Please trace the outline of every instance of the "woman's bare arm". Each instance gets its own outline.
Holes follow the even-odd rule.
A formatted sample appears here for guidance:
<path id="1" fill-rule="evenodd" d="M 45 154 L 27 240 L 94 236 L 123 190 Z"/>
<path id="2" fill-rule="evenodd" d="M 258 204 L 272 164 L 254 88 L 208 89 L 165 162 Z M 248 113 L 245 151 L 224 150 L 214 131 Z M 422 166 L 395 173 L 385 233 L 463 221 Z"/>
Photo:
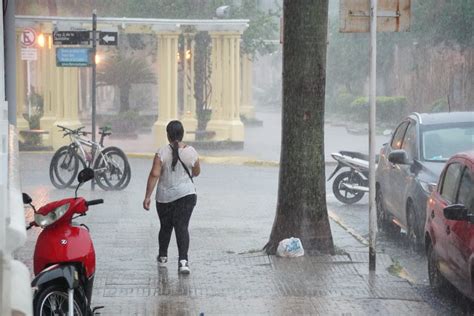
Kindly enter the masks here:
<path id="1" fill-rule="evenodd" d="M 192 176 L 195 177 L 199 176 L 201 169 L 200 170 L 200 165 L 199 158 L 195 163 L 193 167 L 192 168 Z"/>
<path id="2" fill-rule="evenodd" d="M 148 177 L 147 183 L 146 190 L 145 198 L 143 202 L 143 206 L 145 210 L 149 210 L 151 201 L 151 195 L 161 174 L 161 160 L 157 153 L 154 158 L 152 167 Z"/>

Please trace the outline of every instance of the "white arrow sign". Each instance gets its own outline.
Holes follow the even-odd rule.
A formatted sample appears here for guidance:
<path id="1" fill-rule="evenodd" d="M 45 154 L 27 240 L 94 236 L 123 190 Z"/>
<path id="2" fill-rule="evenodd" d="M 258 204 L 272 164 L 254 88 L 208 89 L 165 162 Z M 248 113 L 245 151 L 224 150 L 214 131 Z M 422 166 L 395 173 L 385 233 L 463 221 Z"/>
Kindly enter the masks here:
<path id="1" fill-rule="evenodd" d="M 104 42 L 109 43 L 111 41 L 115 41 L 115 36 L 114 36 L 107 35 L 103 37 L 103 41 L 106 41 Z"/>
<path id="2" fill-rule="evenodd" d="M 118 40 L 118 36 L 117 32 L 107 32 L 101 31 L 100 33 L 99 40 L 99 44 L 102 45 L 117 45 Z"/>

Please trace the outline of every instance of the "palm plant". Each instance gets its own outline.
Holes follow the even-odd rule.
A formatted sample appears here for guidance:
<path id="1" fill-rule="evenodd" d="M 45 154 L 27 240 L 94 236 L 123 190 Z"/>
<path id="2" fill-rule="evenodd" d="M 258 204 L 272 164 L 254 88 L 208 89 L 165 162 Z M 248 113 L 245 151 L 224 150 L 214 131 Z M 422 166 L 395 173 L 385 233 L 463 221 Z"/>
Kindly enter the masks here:
<path id="1" fill-rule="evenodd" d="M 108 85 L 117 87 L 120 91 L 120 113 L 126 112 L 130 110 L 129 97 L 132 84 L 156 84 L 156 77 L 154 72 L 150 68 L 149 64 L 143 58 L 129 57 L 118 54 L 99 65 L 97 72 L 97 81 L 99 86 L 103 86 Z"/>

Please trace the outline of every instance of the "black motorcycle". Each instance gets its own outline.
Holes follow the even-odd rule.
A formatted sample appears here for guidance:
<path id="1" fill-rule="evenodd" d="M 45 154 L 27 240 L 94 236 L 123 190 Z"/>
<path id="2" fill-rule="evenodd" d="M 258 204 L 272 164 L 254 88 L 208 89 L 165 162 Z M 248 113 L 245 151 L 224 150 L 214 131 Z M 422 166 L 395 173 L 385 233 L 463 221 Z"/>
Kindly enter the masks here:
<path id="1" fill-rule="evenodd" d="M 327 180 L 328 181 L 341 169 L 346 168 L 343 172 L 339 173 L 335 178 L 333 182 L 332 189 L 335 196 L 338 200 L 346 204 L 352 204 L 357 202 L 363 197 L 366 192 L 369 192 L 369 156 L 358 152 L 344 151 L 330 154 L 338 163 L 335 169 Z"/>

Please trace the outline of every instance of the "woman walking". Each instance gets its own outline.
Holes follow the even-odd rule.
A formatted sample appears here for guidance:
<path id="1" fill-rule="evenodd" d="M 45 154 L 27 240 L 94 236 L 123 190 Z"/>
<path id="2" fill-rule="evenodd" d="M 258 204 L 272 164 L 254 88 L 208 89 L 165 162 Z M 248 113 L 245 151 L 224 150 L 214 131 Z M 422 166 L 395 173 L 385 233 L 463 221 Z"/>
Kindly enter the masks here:
<path id="1" fill-rule="evenodd" d="M 157 260 L 160 266 L 165 266 L 168 260 L 168 248 L 173 230 L 174 228 L 176 237 L 179 255 L 178 272 L 182 274 L 190 274 L 188 259 L 189 237 L 188 227 L 190 218 L 197 199 L 193 178 L 200 174 L 200 167 L 198 155 L 195 149 L 182 143 L 184 132 L 183 126 L 180 121 L 175 120 L 170 122 L 166 128 L 169 144 L 159 148 L 154 158 L 153 164 L 148 178 L 145 198 L 143 202 L 143 206 L 145 210 L 150 210 L 151 195 L 157 182 L 158 182 L 156 193 L 156 205 L 160 223 L 160 229 L 158 238 L 159 242 L 159 249 Z"/>

